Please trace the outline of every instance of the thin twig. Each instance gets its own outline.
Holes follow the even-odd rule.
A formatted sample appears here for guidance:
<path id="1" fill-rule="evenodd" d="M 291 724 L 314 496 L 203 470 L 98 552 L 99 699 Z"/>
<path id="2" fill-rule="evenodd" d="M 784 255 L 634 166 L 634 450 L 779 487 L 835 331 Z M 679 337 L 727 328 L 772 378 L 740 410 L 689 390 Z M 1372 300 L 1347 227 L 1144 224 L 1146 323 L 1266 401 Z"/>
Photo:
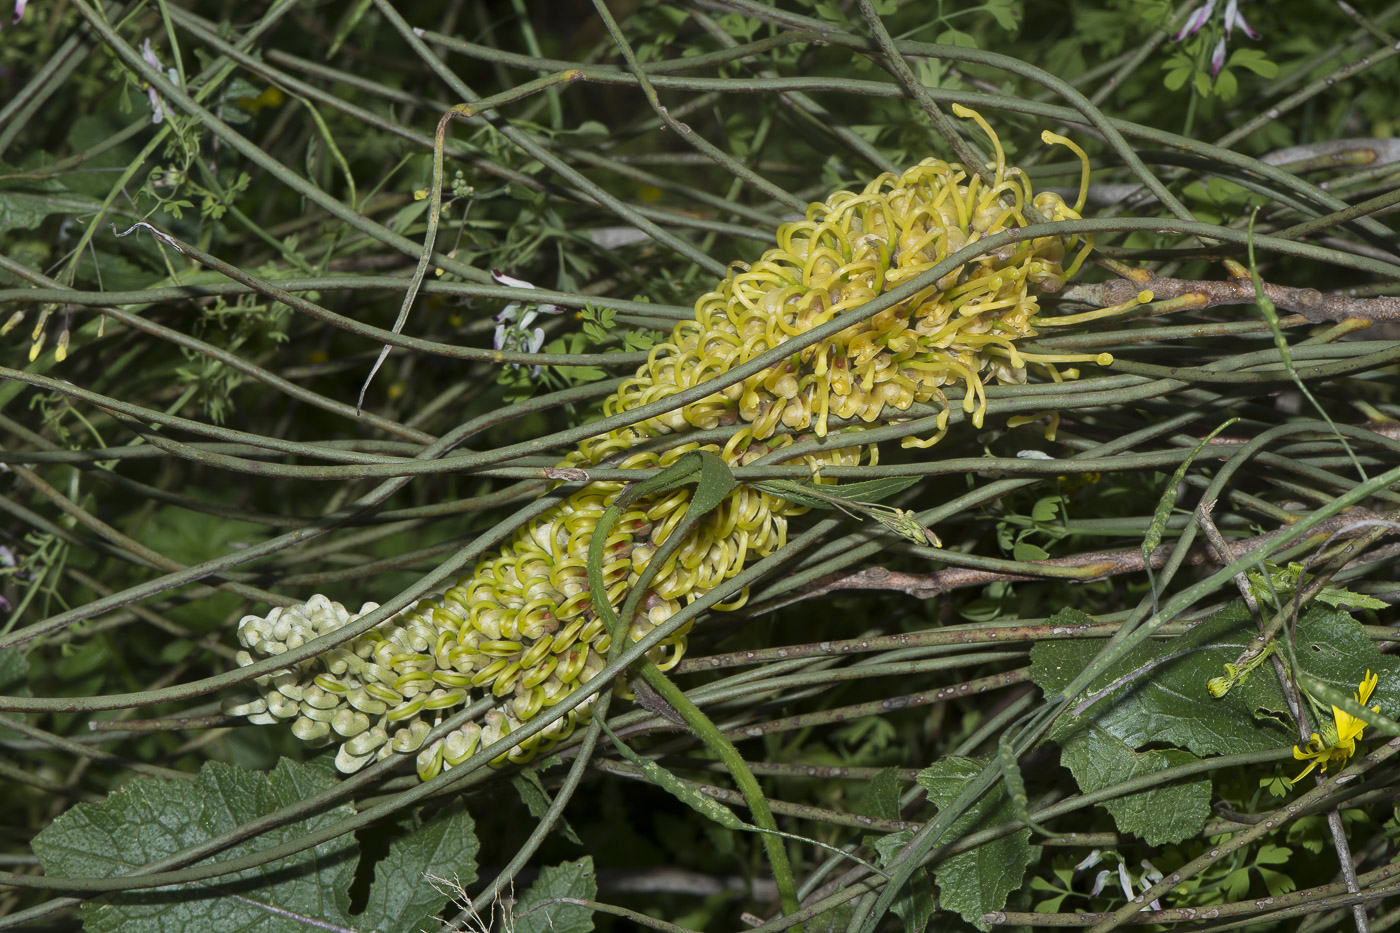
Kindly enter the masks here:
<path id="1" fill-rule="evenodd" d="M 1178 279 L 1154 276 L 1145 283 L 1117 279 L 1095 284 L 1078 284 L 1067 287 L 1061 294 L 1067 299 L 1108 307 L 1128 302 L 1145 289 L 1152 293 L 1154 303 L 1172 300 L 1169 310 L 1196 310 L 1225 305 L 1253 305 L 1256 299 L 1252 283 L 1247 279 L 1205 280 Z M 1327 294 L 1311 288 L 1300 288 L 1264 283 L 1264 292 L 1279 308 L 1302 315 L 1311 322 L 1338 321 L 1355 318 L 1378 323 L 1400 321 L 1400 297 L 1354 298 L 1337 294 Z"/>

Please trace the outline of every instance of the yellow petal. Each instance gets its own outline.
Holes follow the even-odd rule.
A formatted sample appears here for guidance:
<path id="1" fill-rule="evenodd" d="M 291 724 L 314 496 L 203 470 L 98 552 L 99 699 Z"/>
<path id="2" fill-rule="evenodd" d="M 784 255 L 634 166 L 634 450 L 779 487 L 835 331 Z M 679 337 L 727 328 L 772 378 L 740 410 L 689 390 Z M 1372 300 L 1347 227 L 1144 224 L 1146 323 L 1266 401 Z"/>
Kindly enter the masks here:
<path id="1" fill-rule="evenodd" d="M 1363 705 L 1368 701 L 1378 682 L 1378 675 L 1375 675 L 1368 669 L 1365 676 L 1359 686 L 1357 696 L 1358 702 Z"/>

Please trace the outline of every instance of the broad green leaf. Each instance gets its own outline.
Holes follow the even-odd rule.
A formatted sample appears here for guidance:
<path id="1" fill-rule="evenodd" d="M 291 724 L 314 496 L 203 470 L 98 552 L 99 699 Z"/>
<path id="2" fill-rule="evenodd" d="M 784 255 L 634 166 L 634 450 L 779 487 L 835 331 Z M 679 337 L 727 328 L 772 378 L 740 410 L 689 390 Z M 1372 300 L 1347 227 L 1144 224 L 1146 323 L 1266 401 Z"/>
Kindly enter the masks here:
<path id="1" fill-rule="evenodd" d="M 984 930 L 990 929 L 981 919 L 984 914 L 1004 908 L 1009 893 L 1021 889 L 1026 868 L 1038 858 L 1038 848 L 1029 845 L 1030 829 L 1025 828 L 966 852 L 952 856 L 934 866 L 934 879 L 939 888 L 941 907 L 959 914 L 968 922 Z M 941 760 L 920 772 L 917 779 L 928 791 L 929 800 L 939 808 L 947 806 L 987 766 L 984 760 L 950 757 Z M 953 823 L 944 839 L 951 842 L 972 832 L 1016 820 L 1015 809 L 1003 786 L 998 784 Z"/>
<path id="2" fill-rule="evenodd" d="M 877 773 L 865 786 L 854 809 L 857 814 L 885 820 L 900 820 L 900 783 L 898 770 L 894 768 L 886 768 Z"/>
<path id="3" fill-rule="evenodd" d="M 539 777 L 539 768 L 527 768 L 512 778 L 512 783 L 532 816 L 538 820 L 546 814 L 552 802 Z M 561 817 L 555 826 L 563 837 L 578 845 L 584 844 L 567 821 Z"/>
<path id="4" fill-rule="evenodd" d="M 1177 638 L 1148 641 L 1127 654 L 1076 699 L 1076 707 L 1121 678 L 1128 678 L 1076 717 L 1068 714 L 1056 727 L 1052 736 L 1059 742 L 1085 725 L 1095 724 L 1136 750 L 1151 743 L 1165 743 L 1185 748 L 1200 756 L 1262 750 L 1291 744 L 1297 737 L 1276 718 L 1258 719 L 1253 714 L 1257 698 L 1247 701 L 1243 692 L 1237 689 L 1218 699 L 1211 696 L 1206 686 L 1253 641 L 1256 626 L 1241 602 L 1236 602 Z M 1031 676 L 1049 695 L 1058 691 L 1086 668 L 1104 646 L 1093 640 L 1062 639 L 1033 646 Z M 1246 682 L 1279 705 L 1284 701 L 1271 667 L 1263 668 Z M 1065 609 L 1053 618 L 1054 624 L 1075 625 L 1091 621 L 1088 615 Z"/>
<path id="5" fill-rule="evenodd" d="M 37 227 L 42 220 L 51 214 L 63 214 L 67 215 L 91 213 L 101 205 L 94 200 L 70 194 L 55 194 L 33 191 L 10 191 L 0 191 L 0 234 Z"/>
<path id="6" fill-rule="evenodd" d="M 897 768 L 888 768 L 880 771 L 867 783 L 855 808 L 855 813 L 880 819 L 896 820 L 901 818 L 900 801 L 902 784 Z M 891 909 L 904 920 L 906 930 L 923 930 L 936 909 L 936 899 L 927 869 L 919 869 L 911 878 L 904 893 L 892 904 Z M 902 831 L 881 837 L 866 836 L 866 843 L 876 849 L 881 864 L 887 863 L 890 857 L 904 846 L 912 836 L 911 831 Z"/>
<path id="7" fill-rule="evenodd" d="M 101 802 L 77 804 L 34 838 L 33 848 L 49 877 L 116 876 L 206 840 L 336 784 L 333 771 L 282 760 L 268 776 L 216 762 L 207 763 L 192 782 L 136 778 Z M 92 933 L 146 933 L 153 930 L 257 930 L 272 933 L 306 933 L 307 923 L 273 911 L 271 907 L 310 919 L 345 924 L 357 853 L 354 841 L 347 836 L 266 865 L 204 883 L 126 893 L 85 901 L 81 909 L 85 928 Z M 235 857 L 287 842 L 350 816 L 349 807 L 339 807 L 258 835 L 198 864 Z"/>
<path id="8" fill-rule="evenodd" d="M 976 38 L 969 34 L 953 28 L 948 28 L 939 34 L 936 43 L 976 49 L 979 48 Z"/>
<path id="9" fill-rule="evenodd" d="M 105 198 L 111 190 L 115 177 L 113 173 L 126 167 L 139 154 L 141 147 L 135 140 L 129 139 L 121 144 L 98 151 L 100 147 L 107 145 L 112 137 L 122 130 L 128 118 L 110 110 L 100 110 L 95 113 L 80 116 L 67 128 L 67 143 L 72 153 L 82 153 L 84 157 L 79 170 L 68 172 L 54 179 L 64 188 L 76 194 L 99 199 Z"/>
<path id="10" fill-rule="evenodd" d="M 937 909 L 938 901 L 934 892 L 928 869 L 919 867 L 911 876 L 904 892 L 891 904 L 891 908 L 904 922 L 904 930 L 922 931 L 927 928 L 929 920 Z M 877 853 L 880 864 L 885 864 L 913 838 L 913 831 L 903 830 L 880 837 L 866 836 L 867 842 Z"/>
<path id="11" fill-rule="evenodd" d="M 476 856 L 479 849 L 472 818 L 461 805 L 454 805 L 439 812 L 409 834 L 393 841 L 386 856 L 375 865 L 374 876 L 364 911 L 345 924 L 361 931 L 416 931 L 436 928 L 434 918 L 448 901 L 447 895 L 439 892 L 424 876 L 431 874 L 465 887 L 476 879 Z"/>
<path id="12" fill-rule="evenodd" d="M 1265 663 L 1222 698 L 1211 697 L 1206 687 L 1252 643 L 1257 629 L 1243 603 L 1237 601 L 1180 637 L 1147 642 L 1122 659 L 1077 699 L 1083 701 L 1130 672 L 1133 677 L 1099 700 L 1077 720 L 1070 717 L 1056 726 L 1052 737 L 1061 742 L 1084 724 L 1097 725 L 1135 749 L 1153 743 L 1174 744 L 1201 756 L 1276 748 L 1296 741 L 1272 664 Z M 1304 615 L 1297 626 L 1297 657 L 1301 672 L 1315 677 L 1339 691 L 1351 696 L 1368 668 L 1379 676 L 1379 682 L 1371 703 L 1392 719 L 1400 715 L 1400 659 L 1381 654 L 1354 619 L 1342 611 L 1315 606 Z M 1088 641 L 1061 640 L 1041 643 L 1032 648 L 1032 678 L 1048 693 L 1064 687 L 1102 648 Z M 1069 625 L 1090 617 L 1067 609 L 1052 621 Z"/>
<path id="13" fill-rule="evenodd" d="M 585 856 L 577 860 L 544 868 L 535 883 L 514 906 L 514 921 L 510 928 L 515 933 L 590 933 L 594 927 L 592 910 L 579 905 L 559 903 L 544 905 L 552 899 L 565 897 L 588 900 L 596 899 L 596 877 L 591 856 Z"/>
<path id="14" fill-rule="evenodd" d="M 1000 27 L 1009 32 L 1015 33 L 1019 27 L 1019 20 L 1022 16 L 1021 5 L 1017 0 L 989 0 L 983 9 L 994 18 Z"/>
<path id="15" fill-rule="evenodd" d="M 25 176 L 22 170 L 0 162 L 0 235 L 36 227 L 50 214 L 76 214 L 94 211 L 100 202 L 68 191 L 57 179 Z M 42 166 L 36 166 L 29 170 L 37 174 L 43 171 Z"/>
<path id="16" fill-rule="evenodd" d="M 1280 70 L 1278 64 L 1268 59 L 1266 54 L 1262 49 L 1246 48 L 1237 48 L 1231 55 L 1228 62 L 1229 66 L 1246 68 L 1267 79 L 1276 78 Z"/>
<path id="17" fill-rule="evenodd" d="M 256 930 L 260 933 L 301 933 L 327 924 L 358 930 L 415 930 L 429 926 L 447 900 L 424 877 L 427 873 L 468 883 L 476 877 L 475 856 L 478 847 L 470 817 L 462 810 L 447 809 L 395 842 L 377 866 L 364 913 L 351 916 L 349 891 L 359 856 L 353 837 L 345 836 L 266 865 L 206 882 L 110 895 L 83 903 L 84 928 L 95 933 L 147 933 L 154 930 Z M 216 762 L 206 763 L 193 782 L 136 778 L 101 802 L 77 804 L 34 838 L 33 847 L 47 875 L 58 877 L 113 877 L 217 836 L 337 785 L 332 769 L 283 760 L 267 775 Z M 343 805 L 250 838 L 197 865 L 253 853 L 294 840 L 343 820 L 354 811 Z"/>
<path id="18" fill-rule="evenodd" d="M 1228 67 L 1220 71 L 1215 80 L 1213 89 L 1215 94 L 1224 101 L 1231 101 L 1238 94 L 1238 80 Z"/>
<path id="19" fill-rule="evenodd" d="M 238 521 L 198 511 L 171 506 L 161 506 L 148 520 L 141 532 L 144 542 L 154 549 L 186 563 L 198 563 L 226 555 L 230 550 L 237 549 L 259 542 L 267 535 L 266 527 L 250 522 Z"/>
<path id="20" fill-rule="evenodd" d="M 1346 696 L 1352 697 L 1368 669 L 1379 677 L 1377 686 L 1367 705 L 1380 707 L 1381 715 L 1394 719 L 1400 718 L 1400 658 L 1380 652 L 1358 622 L 1345 611 L 1315 605 L 1301 617 L 1297 626 L 1295 644 L 1297 661 L 1301 672 L 1316 678 Z M 1269 664 L 1241 685 L 1240 693 L 1257 714 L 1287 717 L 1287 709 Z"/>
<path id="21" fill-rule="evenodd" d="M 1036 522 L 1047 523 L 1053 521 L 1061 505 L 1062 501 L 1059 496 L 1048 496 L 1037 500 L 1032 509 L 1031 518 Z"/>
<path id="22" fill-rule="evenodd" d="M 9 648 L 0 650 L 0 695 L 9 696 L 31 696 L 28 682 L 28 664 L 24 654 L 17 649 Z"/>
<path id="23" fill-rule="evenodd" d="M 197 563 L 223 556 L 231 551 L 261 541 L 267 534 L 265 527 L 249 522 L 244 522 L 173 506 L 162 506 L 146 518 L 137 533 L 146 544 L 161 553 L 186 563 Z M 240 611 L 240 597 L 227 593 L 218 593 L 206 599 L 173 607 L 167 614 L 173 619 L 193 627 L 198 631 L 205 631 Z"/>
<path id="24" fill-rule="evenodd" d="M 1177 782 L 1099 804 L 1112 815 L 1120 831 L 1137 835 L 1152 846 L 1178 843 L 1194 836 L 1202 829 L 1210 813 L 1211 784 L 1208 777 L 1187 782 Z M 1072 772 L 1082 791 L 1087 793 L 1102 789 L 1142 775 L 1198 760 L 1189 752 L 1173 749 L 1136 752 L 1118 739 L 1095 727 L 1089 727 L 1063 742 L 1061 762 Z"/>
<path id="25" fill-rule="evenodd" d="M 1164 84 L 1169 90 L 1176 91 L 1182 88 L 1193 73 L 1192 67 L 1171 67 L 1164 79 Z"/>
<path id="26" fill-rule="evenodd" d="M 1042 561 L 1047 559 L 1050 555 L 1043 549 L 1029 542 L 1017 541 L 1013 548 L 1013 556 L 1016 561 L 1027 562 Z"/>

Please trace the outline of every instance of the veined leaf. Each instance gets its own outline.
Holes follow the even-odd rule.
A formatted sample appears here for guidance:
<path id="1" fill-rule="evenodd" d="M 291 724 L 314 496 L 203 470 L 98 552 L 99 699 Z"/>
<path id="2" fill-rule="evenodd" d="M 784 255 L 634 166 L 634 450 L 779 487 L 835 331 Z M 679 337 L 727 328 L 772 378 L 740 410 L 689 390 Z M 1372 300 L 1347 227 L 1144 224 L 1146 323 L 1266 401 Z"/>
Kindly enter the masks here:
<path id="1" fill-rule="evenodd" d="M 1081 704 L 1099 698 L 1079 715 L 1065 717 L 1055 726 L 1051 737 L 1060 742 L 1091 723 L 1135 749 L 1151 743 L 1167 743 L 1185 748 L 1198 755 L 1223 754 L 1278 748 L 1296 738 L 1276 719 L 1257 720 L 1250 704 L 1238 689 L 1219 699 L 1210 696 L 1206 684 L 1239 656 L 1255 635 L 1255 625 L 1241 602 L 1234 604 L 1175 639 L 1148 641 L 1117 662 L 1076 699 Z M 1048 695 L 1063 688 L 1091 662 L 1103 646 L 1087 640 L 1062 639 L 1033 646 L 1031 676 Z M 1282 703 L 1282 694 L 1270 668 L 1247 682 L 1278 697 L 1276 703 Z M 1066 609 L 1054 617 L 1056 624 L 1084 624 L 1090 617 Z"/>
<path id="2" fill-rule="evenodd" d="M 351 917 L 349 891 L 358 859 L 357 843 L 348 835 L 288 857 L 208 882 L 115 894 L 83 902 L 84 929 L 98 933 L 145 933 L 152 930 L 255 930 L 276 933 L 302 933 L 319 923 L 364 930 L 413 930 L 430 921 L 447 901 L 423 877 L 425 873 L 474 881 L 477 845 L 471 819 L 463 810 L 448 810 L 393 844 L 376 869 L 365 912 Z M 336 785 L 334 771 L 284 759 L 267 775 L 216 762 L 207 763 L 192 782 L 136 778 L 104 801 L 75 805 L 34 838 L 33 847 L 49 877 L 113 877 L 207 840 Z M 335 824 L 354 812 L 343 806 L 264 832 L 198 864 L 254 853 Z"/>
<path id="3" fill-rule="evenodd" d="M 936 909 L 936 900 L 928 870 L 921 868 L 914 873 L 902 895 L 891 905 L 892 911 L 902 918 L 907 930 L 924 930 Z M 901 818 L 900 806 L 901 784 L 896 768 L 888 768 L 880 771 L 868 783 L 854 809 L 856 813 L 880 819 L 897 820 Z M 912 838 L 912 831 L 905 830 L 879 837 L 867 835 L 864 841 L 876 850 L 883 865 Z"/>
<path id="4" fill-rule="evenodd" d="M 515 905 L 513 923 L 510 928 L 516 933 L 590 933 L 594 927 L 592 910 L 579 905 L 563 903 L 547 904 L 552 899 L 565 897 L 586 900 L 596 899 L 596 876 L 591 856 L 585 856 L 577 860 L 544 868 L 535 883 Z"/>
<path id="5" fill-rule="evenodd" d="M 1152 846 L 1177 843 L 1199 834 L 1210 814 L 1211 782 L 1208 777 L 1186 782 L 1177 782 L 1101 803 L 1113 817 L 1120 831 L 1137 835 Z M 1120 740 L 1096 727 L 1091 726 L 1063 742 L 1062 762 L 1074 775 L 1081 789 L 1087 793 L 1102 789 L 1142 775 L 1198 760 L 1189 752 L 1173 749 L 1136 752 Z"/>
<path id="6" fill-rule="evenodd" d="M 1038 858 L 1038 848 L 1029 845 L 1030 829 L 1024 828 L 1009 835 L 944 860 L 935 866 L 934 879 L 939 888 L 941 907 L 959 913 L 968 922 L 983 930 L 991 929 L 981 921 L 984 914 L 1005 908 L 1008 895 L 1022 886 L 1026 868 Z M 916 779 L 928 790 L 929 800 L 940 808 L 952 802 L 969 782 L 985 769 L 986 761 L 964 758 L 948 757 L 921 771 Z M 953 823 L 943 839 L 953 841 L 976 830 L 1016 820 L 1015 808 L 1003 785 L 998 784 Z"/>
<path id="7" fill-rule="evenodd" d="M 1122 659 L 1080 696 L 1082 701 L 1104 693 L 1078 717 L 1068 717 L 1055 727 L 1051 736 L 1061 742 L 1087 724 L 1094 724 L 1136 749 L 1152 743 L 1170 743 L 1202 756 L 1269 749 L 1292 744 L 1297 738 L 1287 722 L 1288 711 L 1272 665 L 1263 665 L 1222 698 L 1212 697 L 1206 687 L 1254 641 L 1257 626 L 1239 600 L 1178 638 L 1149 641 Z M 1381 678 L 1373 699 L 1391 719 L 1400 714 L 1400 659 L 1381 654 L 1353 618 L 1341 611 L 1314 606 L 1300 619 L 1296 632 L 1298 661 L 1301 671 L 1350 696 L 1368 668 Z M 1088 642 L 1069 639 L 1038 643 L 1032 650 L 1032 678 L 1048 693 L 1062 688 L 1092 660 L 1102 646 Z M 1090 618 L 1069 609 L 1055 616 L 1055 623 L 1080 624 Z"/>
<path id="8" fill-rule="evenodd" d="M 374 877 L 363 912 L 347 919 L 346 925 L 362 931 L 422 930 L 435 928 L 434 919 L 448 899 L 427 882 L 425 876 L 450 877 L 462 886 L 470 885 L 477 877 L 476 860 L 479 844 L 474 829 L 474 822 L 463 806 L 451 806 L 436 814 L 409 834 L 391 841 L 388 853 L 375 866 Z"/>

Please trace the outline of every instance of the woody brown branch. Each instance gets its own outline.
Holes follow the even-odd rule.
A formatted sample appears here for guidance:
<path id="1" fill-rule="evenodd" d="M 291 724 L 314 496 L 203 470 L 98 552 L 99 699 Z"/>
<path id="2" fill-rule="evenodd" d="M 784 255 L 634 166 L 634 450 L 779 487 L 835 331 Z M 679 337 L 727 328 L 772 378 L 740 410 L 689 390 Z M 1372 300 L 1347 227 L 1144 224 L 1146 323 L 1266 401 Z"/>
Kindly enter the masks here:
<path id="1" fill-rule="evenodd" d="M 1106 307 L 1130 302 L 1143 289 L 1151 290 L 1154 302 L 1174 299 L 1187 299 L 1187 308 L 1206 308 L 1224 305 L 1254 304 L 1257 296 L 1250 278 L 1236 278 L 1214 281 L 1154 277 L 1144 283 L 1120 279 L 1094 284 L 1079 284 L 1068 287 L 1062 293 L 1066 298 Z M 1299 314 L 1313 323 L 1357 319 L 1378 323 L 1400 322 L 1400 297 L 1357 298 L 1321 292 L 1311 288 L 1296 288 L 1263 282 L 1263 292 L 1279 309 Z"/>
<path id="2" fill-rule="evenodd" d="M 924 574 L 895 571 L 882 567 L 871 567 L 853 573 L 830 577 L 777 602 L 753 608 L 756 613 L 840 590 L 868 590 L 897 591 L 918 599 L 929 599 L 955 589 L 992 583 L 1064 578 L 1062 574 L 1018 574 L 963 568 L 955 568 Z M 1035 562 L 1034 566 L 1057 570 L 1084 570 L 1086 575 L 1073 577 L 1074 582 L 1094 582 L 1122 574 L 1144 571 L 1146 564 L 1140 548 L 1087 553 Z M 1380 514 L 1363 509 L 1354 509 L 1323 523 L 1313 530 L 1310 537 L 1325 537 L 1335 532 L 1350 536 L 1363 533 L 1366 529 L 1343 530 L 1361 521 L 1379 519 Z M 1227 542 L 1232 561 L 1266 543 L 1282 531 L 1278 530 L 1264 535 Z M 1189 552 L 1185 562 L 1196 565 L 1218 561 L 1208 547 L 1200 546 Z M 1151 554 L 1152 569 L 1163 567 L 1174 545 L 1162 545 Z"/>

